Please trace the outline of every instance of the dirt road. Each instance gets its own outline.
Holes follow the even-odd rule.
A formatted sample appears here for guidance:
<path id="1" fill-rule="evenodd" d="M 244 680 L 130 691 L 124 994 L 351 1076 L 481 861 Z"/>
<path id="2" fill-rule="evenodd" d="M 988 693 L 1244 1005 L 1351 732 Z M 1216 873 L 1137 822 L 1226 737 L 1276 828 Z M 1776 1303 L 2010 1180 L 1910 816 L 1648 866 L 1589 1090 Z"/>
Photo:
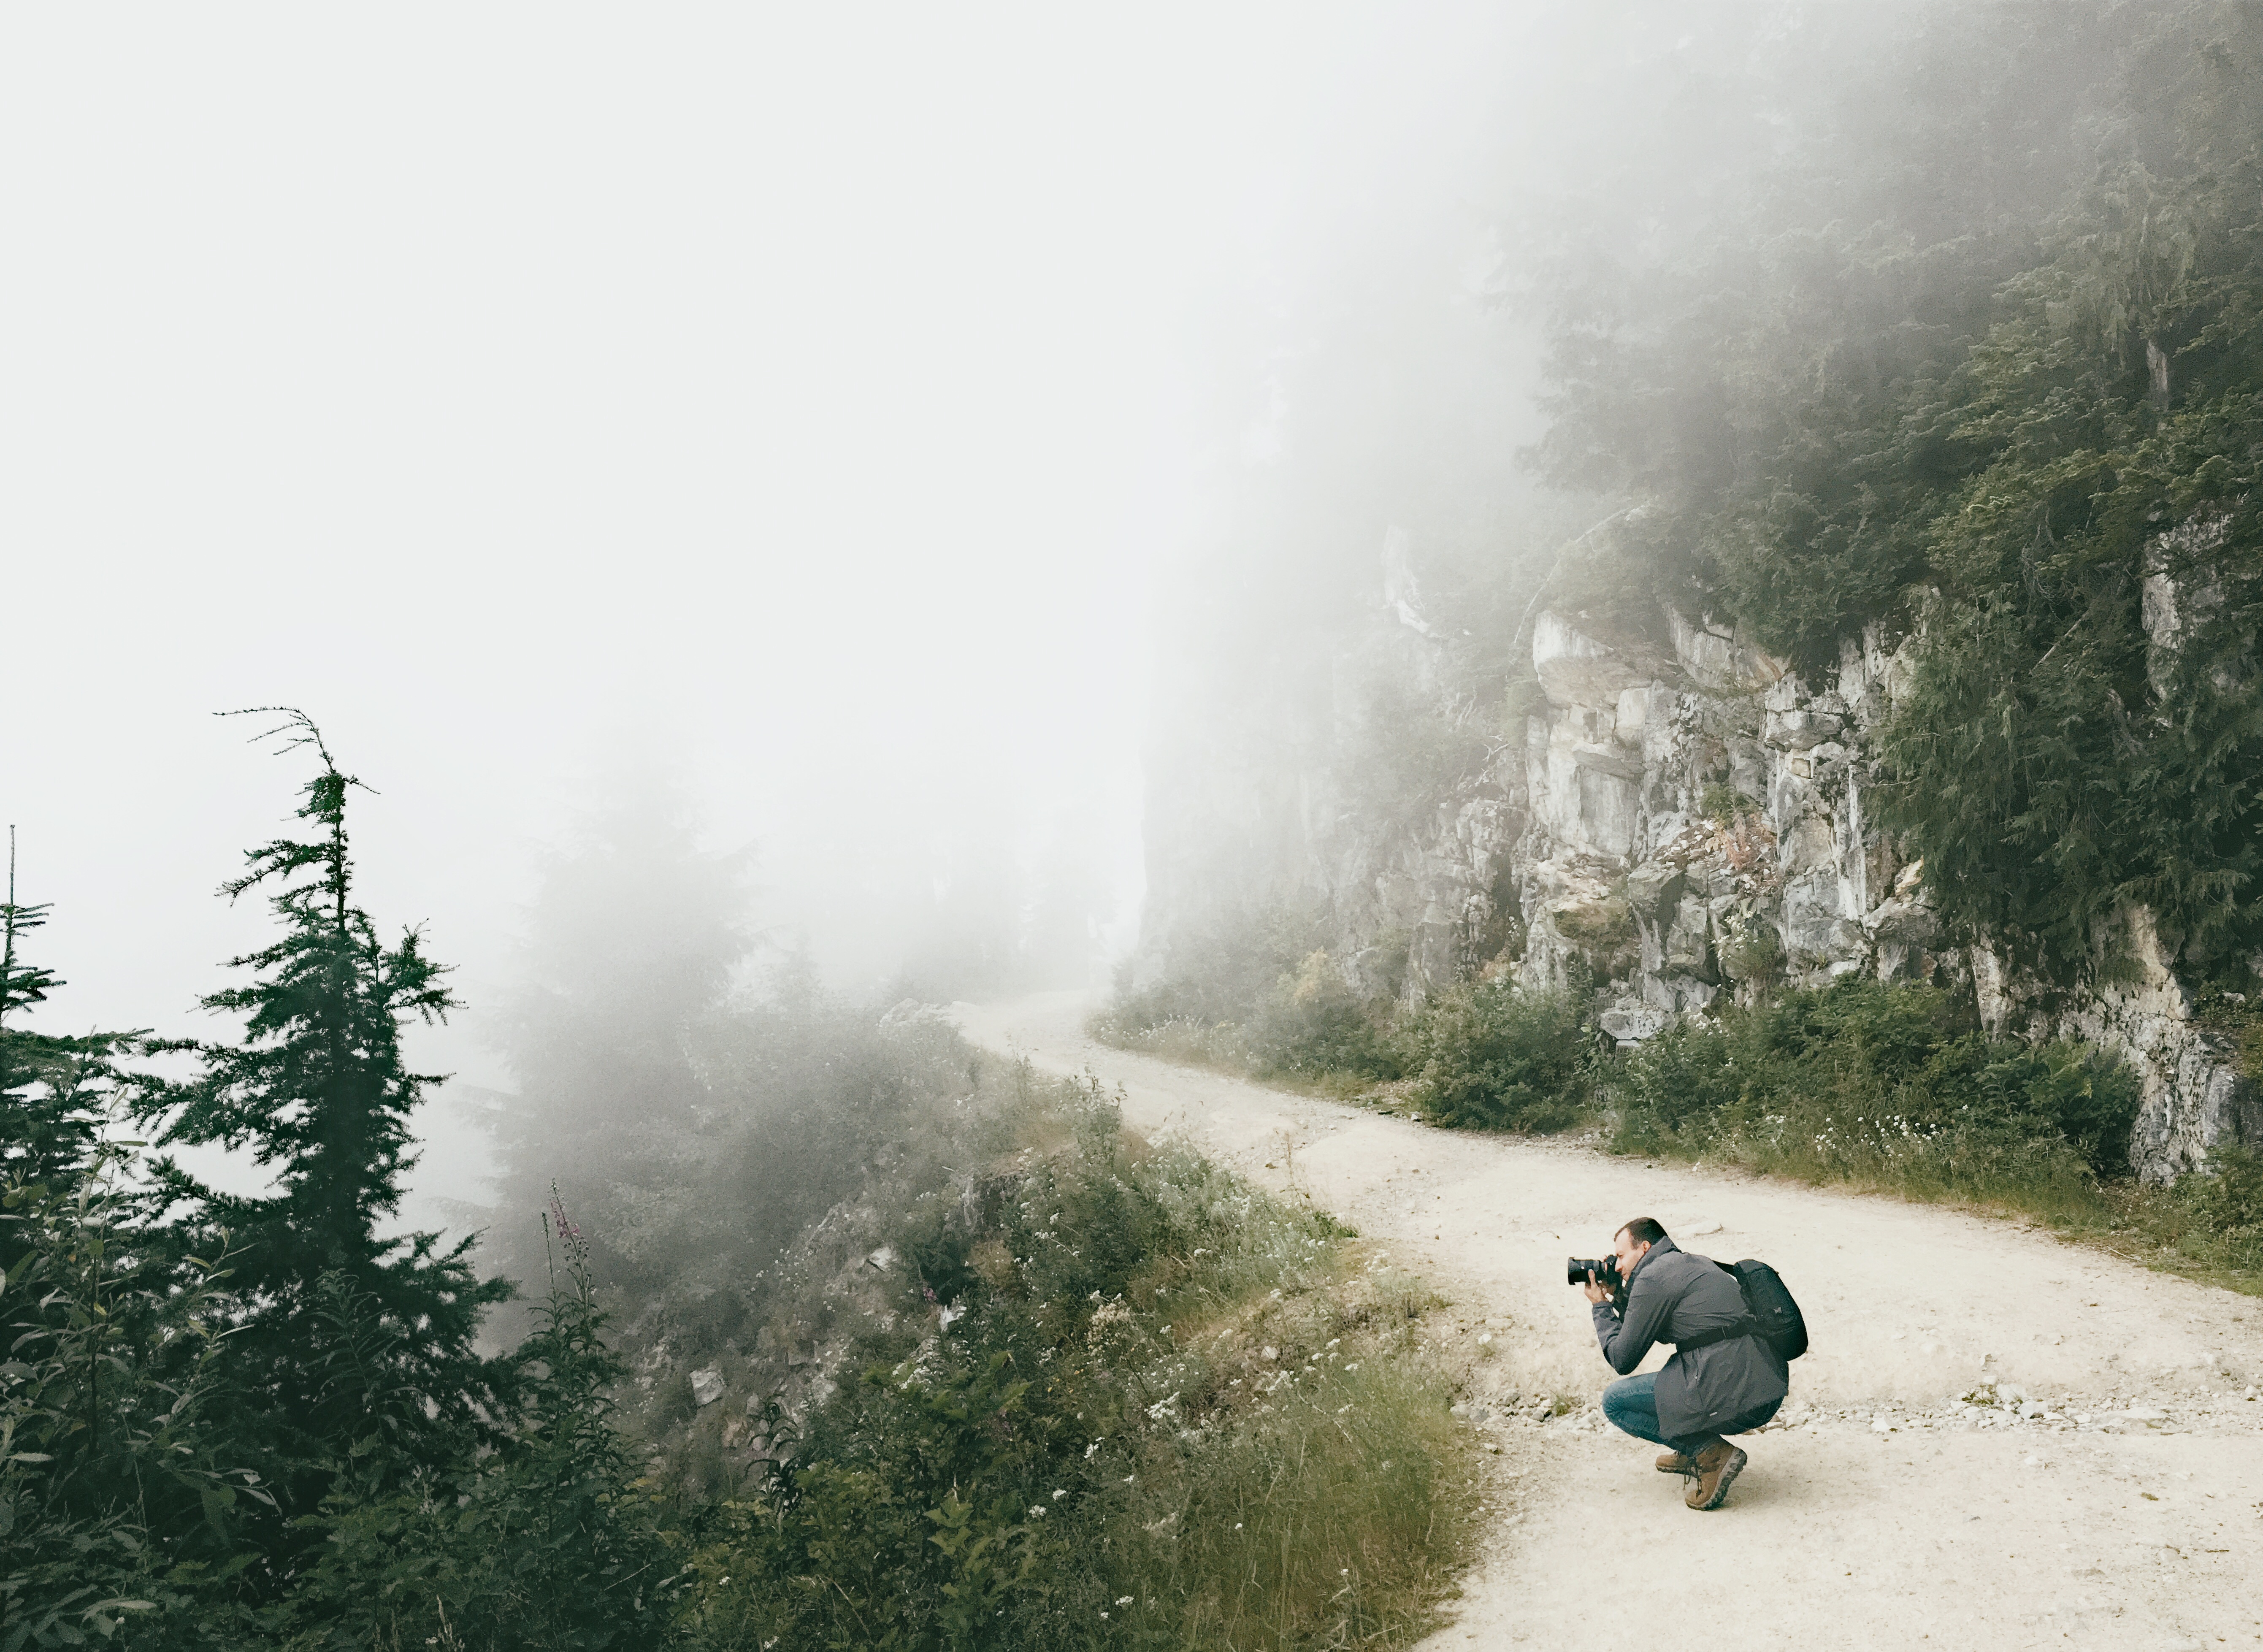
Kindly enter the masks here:
<path id="1" fill-rule="evenodd" d="M 1084 1038 L 1081 997 L 1050 994 L 1002 1005 L 953 1007 L 972 1038 L 1056 1072 L 1090 1071 L 1125 1093 L 1127 1121 L 1146 1131 L 1179 1130 L 1255 1180 L 1334 1212 L 1454 1299 L 1445 1342 L 1467 1367 L 1471 1424 L 1495 1446 L 1497 1529 L 1435 1648 L 1527 1645 L 1553 1652 L 1657 1647 L 2199 1648 L 2263 1643 L 2263 1301 L 2187 1283 L 2016 1227 L 1900 1203 L 1612 1157 L 1573 1143 L 1536 1143 L 1453 1133 L 1107 1049 Z M 1621 1221 L 1655 1214 L 1686 1249 L 1728 1259 L 1757 1256 L 1777 1264 L 1802 1302 L 1814 1340 L 1776 1424 L 1739 1441 L 1752 1459 L 1723 1511 L 1701 1516 L 1681 1506 L 1681 1482 L 1653 1472 L 1653 1449 L 1601 1425 L 1594 1400 L 1609 1374 L 1595 1347 L 1585 1301 L 1562 1282 L 1564 1256 L 1601 1254 Z M 1960 1405 L 1988 1377 L 2011 1403 Z M 1578 1408 L 1540 1420 L 1560 1395 Z"/>

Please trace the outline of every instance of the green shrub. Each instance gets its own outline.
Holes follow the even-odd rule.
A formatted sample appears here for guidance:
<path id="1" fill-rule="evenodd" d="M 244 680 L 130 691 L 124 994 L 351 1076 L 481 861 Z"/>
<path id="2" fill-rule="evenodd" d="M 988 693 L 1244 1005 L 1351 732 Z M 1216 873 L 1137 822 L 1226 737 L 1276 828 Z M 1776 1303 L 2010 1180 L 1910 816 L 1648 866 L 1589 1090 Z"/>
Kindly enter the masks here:
<path id="1" fill-rule="evenodd" d="M 843 1212 L 804 1251 L 799 1322 L 858 1327 L 837 1367 L 837 1392 L 813 1391 L 786 1463 L 683 1521 L 694 1583 L 683 1627 L 697 1646 L 1114 1647 L 1349 1644 L 1418 1624 L 1467 1549 L 1473 1509 L 1441 1379 L 1413 1346 L 1423 1298 L 1399 1278 L 1360 1264 L 1341 1228 L 1261 1195 L 1189 1151 L 1150 1151 L 1121 1132 L 1114 1107 L 1093 1088 L 1038 1083 L 1023 1069 L 1007 1097 L 948 1126 L 950 1162 L 971 1168 L 972 1183 L 875 1186 L 864 1220 Z M 839 1264 L 884 1246 L 897 1260 L 886 1272 Z"/>
<path id="2" fill-rule="evenodd" d="M 48 1185 L 13 1177 L 0 1192 L 0 1232 L 15 1260 L 0 1278 L 0 1328 L 9 1351 L 0 1375 L 0 1642 L 9 1648 L 118 1644 L 233 1648 L 253 1639 L 238 1595 L 241 1574 L 259 1559 L 242 1531 L 246 1506 L 272 1503 L 258 1474 L 232 1467 L 228 1438 L 213 1424 L 214 1397 L 228 1380 L 226 1340 L 214 1329 L 228 1308 L 225 1263 L 170 1258 L 132 1224 L 146 1207 L 134 1191 L 141 1171 L 132 1148 L 104 1143 Z"/>
<path id="3" fill-rule="evenodd" d="M 1313 1077 L 1339 1073 L 1359 1078 L 1389 1078 L 1398 1076 L 1396 1055 L 1375 1014 L 1354 993 L 1327 952 L 1316 950 L 1303 960 L 1294 972 L 1282 975 L 1262 1003 L 1247 1028 L 1247 1046 L 1254 1069 L 1262 1076 Z"/>
<path id="4" fill-rule="evenodd" d="M 637 1652 L 662 1644 L 674 1589 L 651 1499 L 633 1487 L 610 1393 L 627 1373 L 605 1344 L 580 1234 L 553 1206 L 568 1278 L 538 1314 L 538 1329 L 517 1351 L 529 1375 L 515 1425 L 495 1448 L 394 1490 L 372 1470 L 388 1445 L 377 1425 L 351 1449 L 322 1514 L 304 1521 L 328 1538 L 290 1604 L 300 1628 L 288 1643 L 293 1651 L 424 1645 L 474 1647 L 494 1652 Z M 368 1305 L 341 1301 L 342 1315 Z"/>
<path id="5" fill-rule="evenodd" d="M 1204 953 L 1205 966 L 1189 974 L 1126 992 L 1088 1019 L 1087 1032 L 1101 1043 L 1259 1078 L 1312 1082 L 1386 1080 L 1399 1076 L 1399 1055 L 1388 1032 L 1390 1003 L 1360 998 L 1327 952 L 1314 946 L 1284 958 L 1277 951 L 1291 936 L 1310 932 L 1306 927 L 1278 917 L 1262 942 Z M 1276 959 L 1269 975 L 1260 980 L 1254 967 L 1258 958 Z"/>
<path id="6" fill-rule="evenodd" d="M 1165 1005 L 1188 1003 L 1193 995 L 1162 987 L 1123 996 L 1088 1021 L 1088 1031 L 1103 1042 L 1262 1078 L 1290 1079 L 1344 1090 L 1380 1081 L 1412 1079 L 1413 1104 L 1442 1124 L 1462 1127 L 1544 1132 L 1563 1128 L 1580 1119 L 1593 1041 L 1567 996 L 1521 993 L 1507 978 L 1462 982 L 1411 1011 L 1356 996 L 1327 952 L 1313 949 L 1281 973 L 1253 1004 L 1233 1006 L 1233 1020 L 1204 1021 L 1197 1014 L 1162 1014 Z M 1599 914 L 1602 945 L 1631 931 L 1623 902 L 1611 902 Z"/>
<path id="7" fill-rule="evenodd" d="M 1456 1127 L 1530 1131 L 1560 1130 L 1582 1116 L 1584 1087 L 1594 1043 L 1569 1000 L 1560 995 L 1521 992 L 1505 979 L 1463 983 L 1431 1001 L 1400 1032 L 1401 1060 L 1416 1080 L 1413 1096 L 1417 1105 L 1440 1123 Z"/>
<path id="8" fill-rule="evenodd" d="M 2213 1152 L 2208 1171 L 2187 1174 L 2168 1189 L 2125 1185 L 2116 1190 L 2108 1226 L 2115 1231 L 2134 1233 L 2158 1250 L 2154 1261 L 2163 1254 L 2193 1262 L 2238 1288 L 2263 1294 L 2263 1156 L 2248 1148 L 2225 1147 Z"/>
<path id="9" fill-rule="evenodd" d="M 1616 1110 L 1616 1141 L 1623 1150 L 1702 1153 L 1813 1179 L 1856 1180 L 1916 1195 L 2010 1200 L 2063 1213 L 2086 1207 L 2100 1177 L 2124 1173 L 2140 1087 L 2135 1073 L 2079 1044 L 2013 1045 L 1987 1041 L 1964 1001 L 1929 986 L 1853 978 L 1824 989 L 1786 993 L 1764 1008 L 1726 1008 L 1717 1024 L 1686 1022 L 1671 1027 L 1624 1058 L 1608 1086 Z"/>
<path id="10" fill-rule="evenodd" d="M 1704 786 L 1700 805 L 1700 814 L 1724 823 L 1732 823 L 1759 809 L 1760 805 L 1724 781 L 1712 781 Z"/>

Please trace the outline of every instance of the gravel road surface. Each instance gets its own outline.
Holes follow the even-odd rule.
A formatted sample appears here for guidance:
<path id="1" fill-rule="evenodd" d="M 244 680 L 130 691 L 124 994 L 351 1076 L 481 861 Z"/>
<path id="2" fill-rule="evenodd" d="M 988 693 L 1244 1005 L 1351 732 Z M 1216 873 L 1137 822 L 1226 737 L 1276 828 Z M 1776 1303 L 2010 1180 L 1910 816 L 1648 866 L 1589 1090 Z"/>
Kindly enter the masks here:
<path id="1" fill-rule="evenodd" d="M 1605 1155 L 1579 1142 L 1522 1141 L 1457 1133 L 1106 1048 L 1084 1037 L 1081 994 L 952 1008 L 971 1038 L 1058 1073 L 1090 1072 L 1124 1094 L 1127 1123 L 1147 1133 L 1178 1131 L 1254 1180 L 1335 1213 L 1453 1300 L 1438 1319 L 1442 1347 L 1466 1374 L 1465 1421 L 1488 1445 L 1497 1525 L 1433 1649 L 1527 1645 L 1551 1652 L 1675 1647 L 2199 1649 L 2263 1643 L 2263 1301 L 2189 1283 L 2021 1227 L 1920 1206 Z M 1580 1295 L 1563 1284 L 1564 1257 L 1601 1255 L 1619 1223 L 1639 1214 L 1657 1216 L 1686 1250 L 1731 1260 L 1754 1256 L 1776 1264 L 1801 1301 L 1814 1341 L 1777 1423 L 1739 1441 L 1752 1460 L 1720 1511 L 1686 1511 L 1680 1480 L 1654 1472 L 1654 1449 L 1604 1426 L 1595 1400 L 1608 1377 Z"/>

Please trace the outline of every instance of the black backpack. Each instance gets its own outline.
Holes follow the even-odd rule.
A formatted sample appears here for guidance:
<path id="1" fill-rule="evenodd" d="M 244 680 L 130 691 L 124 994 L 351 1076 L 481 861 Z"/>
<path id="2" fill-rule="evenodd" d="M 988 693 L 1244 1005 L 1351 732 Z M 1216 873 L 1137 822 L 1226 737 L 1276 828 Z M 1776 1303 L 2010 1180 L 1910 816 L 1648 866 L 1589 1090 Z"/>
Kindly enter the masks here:
<path id="1" fill-rule="evenodd" d="M 1747 1259 L 1732 1264 L 1716 1263 L 1737 1279 L 1758 1337 L 1786 1361 L 1797 1359 L 1808 1351 L 1809 1337 L 1801 1310 L 1775 1270 L 1767 1263 Z"/>
<path id="2" fill-rule="evenodd" d="M 1748 1259 L 1732 1264 L 1717 1261 L 1715 1264 L 1739 1281 L 1748 1318 L 1738 1324 L 1691 1337 L 1677 1344 L 1683 1352 L 1746 1336 L 1756 1336 L 1784 1360 L 1797 1359 L 1808 1351 L 1809 1338 L 1801 1311 L 1776 1271 L 1763 1262 Z"/>

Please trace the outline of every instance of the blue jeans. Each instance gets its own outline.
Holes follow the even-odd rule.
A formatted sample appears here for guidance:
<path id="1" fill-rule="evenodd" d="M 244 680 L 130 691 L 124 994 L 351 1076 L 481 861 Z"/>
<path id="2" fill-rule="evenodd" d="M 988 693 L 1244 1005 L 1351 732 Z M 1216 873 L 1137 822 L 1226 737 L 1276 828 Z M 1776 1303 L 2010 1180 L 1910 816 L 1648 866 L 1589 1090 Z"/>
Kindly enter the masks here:
<path id="1" fill-rule="evenodd" d="M 1719 1436 L 1743 1432 L 1761 1426 L 1774 1417 L 1782 1402 L 1781 1397 L 1726 1420 L 1712 1431 L 1681 1438 L 1667 1438 L 1660 1431 L 1655 1398 L 1657 1373 L 1619 1379 L 1606 1387 L 1602 1397 L 1602 1409 L 1608 1421 L 1623 1431 L 1690 1456 Z"/>

